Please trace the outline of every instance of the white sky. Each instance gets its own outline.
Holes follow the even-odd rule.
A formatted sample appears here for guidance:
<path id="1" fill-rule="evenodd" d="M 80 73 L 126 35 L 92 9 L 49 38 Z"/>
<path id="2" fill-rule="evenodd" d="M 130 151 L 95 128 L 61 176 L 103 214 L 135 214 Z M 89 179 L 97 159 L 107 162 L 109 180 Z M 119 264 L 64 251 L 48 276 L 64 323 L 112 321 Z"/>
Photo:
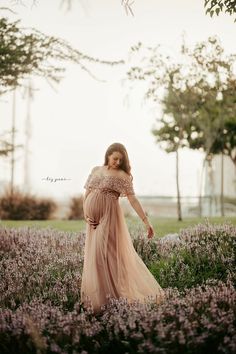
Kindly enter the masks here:
<path id="1" fill-rule="evenodd" d="M 65 198 L 84 192 L 83 186 L 92 167 L 103 164 L 105 151 L 112 142 L 121 142 L 126 146 L 131 164 L 135 190 L 137 195 L 176 195 L 175 172 L 175 154 L 167 154 L 158 147 L 150 131 L 156 119 L 150 107 L 142 105 L 142 95 L 140 91 L 130 94 L 129 105 L 125 104 L 129 91 L 120 84 L 125 75 L 125 67 L 111 67 L 93 66 L 93 73 L 100 78 L 105 78 L 108 82 L 102 83 L 94 80 L 78 66 L 67 63 L 64 78 L 54 91 L 45 81 L 33 78 L 33 85 L 37 90 L 31 107 L 32 131 L 30 146 L 30 171 L 31 191 L 39 195 L 51 195 L 52 197 Z M 33 8 L 29 6 L 31 2 L 25 0 L 25 6 L 12 6 L 18 15 L 6 14 L 13 19 L 22 18 L 22 26 L 32 26 L 47 34 L 54 35 L 68 40 L 73 46 L 86 54 L 108 60 L 126 59 L 130 47 L 140 41 L 145 45 L 152 46 L 159 44 L 177 56 L 184 31 L 186 43 L 191 45 L 198 41 L 206 40 L 210 35 L 218 35 L 227 52 L 236 52 L 236 25 L 231 17 L 224 15 L 212 19 L 204 13 L 203 0 L 148 0 L 136 0 L 132 6 L 135 16 L 127 16 L 119 0 L 74 0 L 72 10 L 68 12 L 59 8 L 60 0 L 38 0 Z M 185 150 L 180 152 L 180 187 L 182 195 L 197 196 L 202 157 L 202 153 Z M 26 114 L 26 100 L 22 98 L 22 93 L 17 91 L 17 123 L 18 135 L 17 142 L 24 143 L 24 125 Z M 0 134 L 11 126 L 11 95 L 1 96 L 0 105 L 1 119 Z M 22 185 L 24 180 L 24 152 L 18 150 L 15 175 L 16 184 Z M 10 176 L 9 162 L 1 160 L 0 165 L 0 182 L 9 180 Z M 41 179 L 46 177 L 55 178 L 66 178 L 71 180 L 52 183 Z M 8 5 L 8 1 L 0 1 L 1 6 Z"/>

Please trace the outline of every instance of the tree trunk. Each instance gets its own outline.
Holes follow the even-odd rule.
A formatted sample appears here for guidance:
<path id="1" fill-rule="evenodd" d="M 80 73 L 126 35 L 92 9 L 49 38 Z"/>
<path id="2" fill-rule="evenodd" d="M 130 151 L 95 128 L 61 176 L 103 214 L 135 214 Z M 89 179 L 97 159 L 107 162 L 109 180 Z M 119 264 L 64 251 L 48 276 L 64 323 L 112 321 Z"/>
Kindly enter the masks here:
<path id="1" fill-rule="evenodd" d="M 216 211 L 217 203 L 216 204 L 215 191 L 214 178 L 212 164 L 212 155 L 209 159 L 208 157 L 208 172 L 209 178 L 210 196 L 210 215 L 211 217 L 214 216 L 213 213 L 213 207 L 215 207 L 215 211 Z"/>
<path id="2" fill-rule="evenodd" d="M 221 156 L 221 216 L 224 216 L 224 155 L 222 151 Z"/>
<path id="3" fill-rule="evenodd" d="M 29 146 L 30 148 L 31 128 L 31 110 L 32 92 L 32 86 L 31 79 L 29 79 L 27 90 L 27 108 L 25 124 L 25 139 L 24 160 L 24 191 L 27 193 L 31 192 L 30 191 L 30 151 Z"/>
<path id="4" fill-rule="evenodd" d="M 10 188 L 11 194 L 13 194 L 14 182 L 14 174 L 15 160 L 14 156 L 15 142 L 15 121 L 16 103 L 16 93 L 15 88 L 13 92 L 12 110 L 12 130 L 11 139 L 11 143 L 13 150 L 12 148 L 11 163 L 11 177 Z"/>
<path id="5" fill-rule="evenodd" d="M 177 208 L 178 220 L 181 221 L 182 221 L 181 203 L 180 191 L 179 186 L 179 160 L 178 149 L 177 147 L 176 154 L 176 178 L 177 194 Z"/>
<path id="6" fill-rule="evenodd" d="M 205 165 L 206 160 L 206 156 L 203 161 L 201 172 L 200 180 L 199 195 L 199 217 L 202 217 L 202 191 L 203 177 L 203 173 Z"/>
<path id="7" fill-rule="evenodd" d="M 234 156 L 231 154 L 233 153 L 229 154 L 229 156 L 233 163 L 236 168 L 236 155 Z"/>

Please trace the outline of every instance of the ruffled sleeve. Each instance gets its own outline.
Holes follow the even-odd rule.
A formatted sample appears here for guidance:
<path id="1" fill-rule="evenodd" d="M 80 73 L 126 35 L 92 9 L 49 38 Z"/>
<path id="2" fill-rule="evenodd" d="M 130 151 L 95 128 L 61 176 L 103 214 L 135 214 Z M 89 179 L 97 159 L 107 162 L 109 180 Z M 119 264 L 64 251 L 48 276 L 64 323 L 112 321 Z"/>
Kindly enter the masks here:
<path id="1" fill-rule="evenodd" d="M 120 197 L 127 197 L 129 195 L 135 195 L 133 184 L 132 180 L 127 178 L 123 179 L 120 192 Z"/>
<path id="2" fill-rule="evenodd" d="M 84 185 L 84 188 L 90 190 L 92 189 L 93 182 L 92 181 L 93 173 L 96 171 L 97 167 L 94 167 L 91 171 Z"/>
<path id="3" fill-rule="evenodd" d="M 92 173 L 90 173 L 84 185 L 84 188 L 87 189 L 91 190 L 91 181 Z"/>

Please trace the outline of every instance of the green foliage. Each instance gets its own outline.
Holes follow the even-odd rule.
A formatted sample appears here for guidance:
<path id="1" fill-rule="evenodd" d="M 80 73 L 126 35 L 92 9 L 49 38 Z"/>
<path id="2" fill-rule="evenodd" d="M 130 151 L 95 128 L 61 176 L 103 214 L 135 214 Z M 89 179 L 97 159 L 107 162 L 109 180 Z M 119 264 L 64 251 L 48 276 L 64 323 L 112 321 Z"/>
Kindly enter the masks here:
<path id="1" fill-rule="evenodd" d="M 85 220 L 44 220 L 38 221 L 28 220 L 2 220 L 1 225 L 7 228 L 10 227 L 10 228 L 29 227 L 36 227 L 40 229 L 49 228 L 54 229 L 60 231 L 81 232 L 85 230 Z M 197 218 L 199 217 L 189 218 L 187 217 L 181 222 L 173 218 L 156 217 L 150 216 L 150 221 L 154 228 L 155 234 L 154 240 L 169 233 L 177 233 L 183 228 L 205 221 L 205 218 Z M 133 216 L 126 219 L 130 232 L 132 233 L 141 227 L 143 231 L 141 232 L 145 233 L 146 229 L 143 224 L 140 224 L 140 218 Z M 236 226 L 236 217 L 209 217 L 208 219 L 211 223 L 215 223 L 217 224 L 225 222 L 230 222 Z M 226 200 L 227 203 L 227 197 Z"/>
<path id="2" fill-rule="evenodd" d="M 189 147 L 189 143 L 188 141 L 191 135 L 192 123 L 190 119 L 190 114 L 189 110 L 193 108 L 193 97 L 189 88 L 184 91 L 178 88 L 175 88 L 170 84 L 164 97 L 161 101 L 163 105 L 163 111 L 164 113 L 162 118 L 160 121 L 161 127 L 158 129 L 152 129 L 152 133 L 155 137 L 158 144 L 163 147 L 166 152 L 172 152 L 176 151 L 179 147 Z"/>
<path id="3" fill-rule="evenodd" d="M 28 33 L 19 27 L 19 20 L 12 23 L 6 18 L 0 18 L 0 52 L 1 56 L 0 77 L 1 93 L 3 93 L 3 88 L 7 89 L 13 87 L 20 85 L 22 79 L 29 74 L 34 74 L 38 76 L 43 76 L 58 82 L 61 74 L 64 70 L 62 67 L 58 67 L 51 64 L 45 64 L 49 60 L 57 59 L 65 57 L 64 49 L 59 40 L 52 37 L 46 36 L 36 30 L 32 30 Z"/>
<path id="4" fill-rule="evenodd" d="M 235 256 L 236 246 L 235 227 L 213 226 L 209 225 L 204 226 L 200 225 L 187 229 L 181 231 L 179 236 L 180 238 L 180 244 L 174 245 L 170 253 L 166 252 L 158 255 L 156 260 L 149 266 L 150 270 L 163 287 L 175 287 L 181 291 L 187 288 L 203 284 L 208 279 L 212 279 L 225 281 L 230 274 L 236 287 L 235 266 Z"/>
<path id="5" fill-rule="evenodd" d="M 22 85 L 24 79 L 29 75 L 41 76 L 50 82 L 59 82 L 62 78 L 65 69 L 61 62 L 72 62 L 77 64 L 94 78 L 96 78 L 85 64 L 89 62 L 110 65 L 120 64 L 124 61 L 106 61 L 86 55 L 70 46 L 65 40 L 51 36 L 46 35 L 33 28 L 27 29 L 20 27 L 20 21 L 11 22 L 6 18 L 2 17 L 0 20 L 0 56 L 1 60 L 0 65 L 0 94 L 16 87 Z"/>
<path id="6" fill-rule="evenodd" d="M 218 15 L 223 12 L 230 14 L 228 15 L 234 15 L 236 12 L 236 1 L 234 0 L 205 0 L 204 3 L 204 5 L 206 9 L 206 14 L 210 14 L 211 18 L 215 13 L 218 17 Z M 236 19 L 233 21 L 236 22 Z"/>
<path id="7" fill-rule="evenodd" d="M 143 53 L 142 58 L 138 65 L 131 67 L 127 74 L 129 81 L 134 82 L 141 81 L 145 83 L 145 99 L 161 104 L 163 112 L 161 119 L 157 119 L 157 126 L 151 130 L 158 144 L 167 152 L 177 151 L 181 147 L 188 147 L 192 149 L 202 149 L 206 154 L 206 158 L 211 158 L 213 154 L 218 154 L 222 152 L 230 157 L 236 165 L 236 133 L 236 101 L 235 97 L 236 77 L 234 65 L 236 58 L 236 54 L 226 55 L 218 37 L 210 37 L 205 41 L 196 43 L 193 49 L 187 47 L 184 43 L 181 49 L 181 63 L 176 62 L 176 59 L 162 54 L 159 46 L 152 48 L 143 48 L 141 43 L 131 48 L 134 57 Z"/>
<path id="8" fill-rule="evenodd" d="M 197 46 L 191 55 L 197 63 L 202 74 L 201 79 L 197 81 L 196 85 L 192 87 L 192 95 L 195 95 L 195 103 L 192 101 L 192 121 L 196 123 L 189 140 L 190 148 L 203 148 L 207 155 L 223 153 L 229 155 L 234 163 L 236 162 L 235 155 L 235 140 L 231 138 L 233 129 L 235 131 L 235 117 L 236 101 L 233 93 L 235 89 L 236 79 L 234 68 L 235 54 L 226 55 L 218 39 L 214 37 L 208 40 L 209 44 L 205 42 Z M 231 143 L 226 143 L 229 139 Z"/>

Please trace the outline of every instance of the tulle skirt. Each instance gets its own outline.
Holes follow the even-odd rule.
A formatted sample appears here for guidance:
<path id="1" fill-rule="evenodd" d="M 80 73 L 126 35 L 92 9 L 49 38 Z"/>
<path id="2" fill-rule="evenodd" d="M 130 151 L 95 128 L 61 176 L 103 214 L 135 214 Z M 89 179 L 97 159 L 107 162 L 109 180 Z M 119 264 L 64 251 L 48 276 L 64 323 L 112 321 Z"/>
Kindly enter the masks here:
<path id="1" fill-rule="evenodd" d="M 143 303 L 147 302 L 152 298 L 154 302 L 158 304 L 163 301 L 165 296 L 164 291 L 153 276 L 135 250 L 132 241 L 118 197 L 113 192 L 104 192 L 95 189 L 89 193 L 84 203 L 84 213 L 95 223 L 95 227 L 88 223 L 86 225 L 86 236 L 84 254 L 84 259 L 81 288 L 81 301 L 86 306 L 91 303 L 95 313 L 100 312 L 101 306 L 107 303 L 108 299 L 107 295 L 118 299 L 122 296 L 130 302 L 137 300 Z"/>

